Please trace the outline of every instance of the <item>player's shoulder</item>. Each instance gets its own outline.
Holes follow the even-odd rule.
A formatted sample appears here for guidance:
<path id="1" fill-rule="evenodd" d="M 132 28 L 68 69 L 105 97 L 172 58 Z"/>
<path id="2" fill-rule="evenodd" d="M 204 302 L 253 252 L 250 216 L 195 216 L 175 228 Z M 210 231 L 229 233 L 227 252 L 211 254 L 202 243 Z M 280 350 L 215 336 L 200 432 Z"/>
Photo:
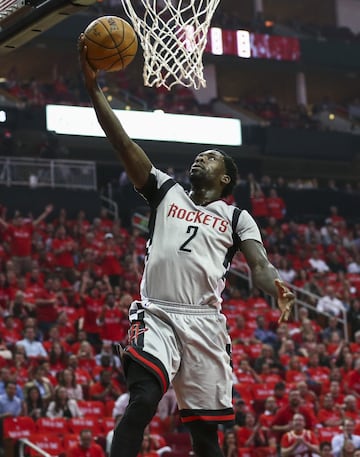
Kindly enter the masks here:
<path id="1" fill-rule="evenodd" d="M 170 175 L 158 168 L 154 166 L 153 165 L 150 171 L 150 175 L 154 176 L 156 179 L 156 180 L 160 185 L 166 181 L 171 180 L 175 182 L 174 178 L 170 176 Z"/>

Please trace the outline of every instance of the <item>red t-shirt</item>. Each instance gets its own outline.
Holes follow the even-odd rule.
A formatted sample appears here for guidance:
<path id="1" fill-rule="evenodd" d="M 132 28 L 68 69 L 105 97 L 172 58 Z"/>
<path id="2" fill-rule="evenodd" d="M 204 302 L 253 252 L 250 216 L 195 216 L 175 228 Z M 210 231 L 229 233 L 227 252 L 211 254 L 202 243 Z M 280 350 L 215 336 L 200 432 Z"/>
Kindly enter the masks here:
<path id="1" fill-rule="evenodd" d="M 270 428 L 272 423 L 275 416 L 275 413 L 265 412 L 259 415 L 259 422 L 262 427 Z"/>
<path id="2" fill-rule="evenodd" d="M 102 269 L 104 274 L 109 276 L 112 275 L 122 275 L 124 270 L 120 263 L 119 259 L 122 254 L 122 250 L 117 246 L 112 245 L 109 249 L 105 249 L 100 253 L 103 257 L 101 264 Z"/>
<path id="3" fill-rule="evenodd" d="M 268 197 L 267 199 L 267 203 L 269 214 L 270 217 L 274 217 L 277 220 L 282 220 L 284 216 L 285 204 L 282 198 L 280 197 Z"/>
<path id="4" fill-rule="evenodd" d="M 15 345 L 17 341 L 21 340 L 21 333 L 16 330 L 15 328 L 11 329 L 6 329 L 5 327 L 5 329 L 1 331 L 2 338 L 5 344 L 8 345 Z"/>
<path id="5" fill-rule="evenodd" d="M 103 324 L 100 327 L 100 335 L 103 340 L 108 340 L 114 342 L 123 341 L 126 336 L 127 330 L 123 324 L 125 317 L 124 313 L 118 308 L 111 308 L 107 307 L 105 312 Z"/>
<path id="6" fill-rule="evenodd" d="M 32 247 L 32 243 L 33 225 L 30 223 L 21 226 L 17 226 L 11 225 L 8 226 L 8 232 L 11 242 L 11 255 L 19 257 L 27 257 L 31 255 Z"/>
<path id="7" fill-rule="evenodd" d="M 105 457 L 105 454 L 101 446 L 93 442 L 89 448 L 83 448 L 79 443 L 69 448 L 67 453 L 67 457 Z"/>
<path id="8" fill-rule="evenodd" d="M 29 380 L 29 368 L 25 366 L 20 366 L 22 367 L 10 367 L 10 372 L 15 375 L 14 376 L 16 379 L 17 384 L 18 384 L 23 387 Z"/>
<path id="9" fill-rule="evenodd" d="M 317 414 L 317 418 L 318 422 L 324 426 L 330 426 L 325 423 L 331 419 L 334 420 L 338 420 L 342 417 L 339 410 L 337 410 L 334 408 L 330 410 L 322 408 L 321 408 Z"/>
<path id="10" fill-rule="evenodd" d="M 236 327 L 229 329 L 229 333 L 230 335 L 232 340 L 239 340 L 246 341 L 250 339 L 253 335 L 253 330 L 251 329 L 241 329 Z"/>
<path id="11" fill-rule="evenodd" d="M 84 319 L 84 325 L 83 327 L 86 332 L 93 333 L 99 333 L 101 328 L 97 325 L 96 320 L 98 316 L 101 311 L 104 301 L 104 297 L 101 296 L 97 297 L 86 296 L 84 299 L 83 315 Z"/>
<path id="12" fill-rule="evenodd" d="M 323 366 L 319 366 L 317 367 L 313 367 L 307 368 L 307 372 L 312 380 L 317 382 L 319 383 L 328 382 L 329 376 L 330 371 L 328 367 Z"/>
<path id="13" fill-rule="evenodd" d="M 104 392 L 105 388 L 100 382 L 96 382 L 91 385 L 89 391 L 89 395 L 90 399 L 94 399 L 94 395 L 96 395 L 100 394 Z M 103 399 L 103 401 L 113 400 L 115 396 L 111 393 L 107 393 Z M 115 385 L 113 381 L 112 382 L 112 387 L 118 390 L 118 395 L 120 395 L 121 391 L 118 386 Z"/>
<path id="14" fill-rule="evenodd" d="M 262 196 L 260 197 L 251 197 L 250 202 L 251 200 L 251 213 L 253 217 L 268 217 L 269 213 L 266 200 L 266 197 Z"/>
<path id="15" fill-rule="evenodd" d="M 47 251 L 44 253 L 45 254 L 40 256 L 36 255 L 33 256 L 33 259 L 38 260 L 39 264 L 42 269 L 44 269 L 52 271 L 54 270 L 57 264 L 57 262 L 55 256 L 53 252 Z"/>
<path id="16" fill-rule="evenodd" d="M 104 274 L 101 266 L 97 265 L 93 262 L 83 262 L 85 261 L 81 262 L 77 265 L 77 270 L 81 272 L 87 271 L 92 275 L 90 276 L 95 276 L 96 278 L 100 278 Z"/>
<path id="17" fill-rule="evenodd" d="M 56 264 L 61 267 L 68 268 L 73 268 L 74 266 L 73 252 L 74 246 L 74 241 L 69 237 L 62 239 L 58 238 L 54 238 L 52 244 L 52 248 L 55 253 Z M 65 249 L 57 253 L 55 252 L 60 249 Z"/>
<path id="18" fill-rule="evenodd" d="M 52 323 L 56 321 L 58 314 L 56 308 L 55 303 L 50 302 L 46 304 L 37 305 L 36 311 L 38 320 L 41 322 L 45 322 Z M 46 300 L 52 300 L 56 298 L 55 294 L 45 289 L 39 291 L 35 300 L 35 304 L 37 299 Z"/>
<path id="19" fill-rule="evenodd" d="M 305 428 L 310 430 L 314 427 L 316 422 L 315 418 L 313 414 L 307 407 L 303 406 L 299 406 L 295 412 L 289 405 L 288 405 L 278 410 L 274 418 L 272 425 L 286 425 L 290 423 L 294 415 L 294 414 L 298 413 L 303 415 L 305 419 Z M 279 435 L 283 435 L 280 431 Z"/>
<path id="20" fill-rule="evenodd" d="M 91 376 L 90 376 L 89 372 L 82 368 L 76 368 L 75 373 L 75 375 L 76 383 L 82 385 L 89 385 L 92 380 Z"/>
<path id="21" fill-rule="evenodd" d="M 44 283 L 44 274 L 40 272 L 36 277 L 32 276 L 31 272 L 27 272 L 25 276 L 26 278 L 26 282 L 28 287 L 35 287 L 33 286 L 43 287 Z"/>
<path id="22" fill-rule="evenodd" d="M 346 383 L 349 389 L 357 393 L 358 394 L 360 394 L 360 373 L 359 371 L 354 369 L 355 370 L 350 371 L 346 377 L 345 379 L 345 383 Z"/>

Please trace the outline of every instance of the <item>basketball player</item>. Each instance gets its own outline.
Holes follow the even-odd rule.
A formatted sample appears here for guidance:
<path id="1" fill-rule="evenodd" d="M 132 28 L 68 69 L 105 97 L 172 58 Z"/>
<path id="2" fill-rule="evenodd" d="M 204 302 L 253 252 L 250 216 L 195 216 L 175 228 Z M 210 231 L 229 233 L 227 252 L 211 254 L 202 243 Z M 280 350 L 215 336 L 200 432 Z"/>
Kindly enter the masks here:
<path id="1" fill-rule="evenodd" d="M 276 298 L 281 311 L 280 321 L 288 319 L 295 297 L 280 279 L 277 272 L 268 260 L 257 225 L 247 211 L 240 211 L 221 200 L 232 192 L 236 179 L 237 169 L 232 159 L 218 150 L 211 149 L 198 154 L 190 169 L 191 190 L 189 194 L 169 176 L 153 166 L 144 151 L 130 139 L 110 107 L 97 83 L 96 74 L 89 65 L 86 57 L 87 49 L 80 34 L 78 48 L 86 87 L 93 104 L 98 120 L 135 187 L 147 200 L 151 209 L 146 257 L 141 286 L 141 301 L 132 302 L 129 312 L 130 324 L 129 343 L 123 354 L 123 361 L 130 397 L 129 404 L 114 434 L 110 457 L 136 457 L 141 445 L 144 429 L 155 413 L 159 400 L 172 382 L 175 391 L 182 420 L 190 430 L 194 452 L 199 457 L 218 457 L 222 455 L 218 442 L 217 423 L 233 422 L 232 395 L 232 379 L 230 363 L 230 344 L 224 316 L 221 312 L 221 293 L 225 285 L 224 277 L 235 249 L 238 244 L 251 269 L 255 285 Z"/>

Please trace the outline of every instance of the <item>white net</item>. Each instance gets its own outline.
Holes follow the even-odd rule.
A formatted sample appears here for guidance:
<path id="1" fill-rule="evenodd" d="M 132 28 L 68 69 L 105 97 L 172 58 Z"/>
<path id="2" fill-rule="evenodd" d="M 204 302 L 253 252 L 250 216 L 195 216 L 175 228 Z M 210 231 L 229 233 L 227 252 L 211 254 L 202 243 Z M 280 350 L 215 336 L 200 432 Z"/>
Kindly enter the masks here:
<path id="1" fill-rule="evenodd" d="M 143 51 L 144 61 L 143 77 L 145 86 L 159 87 L 163 86 L 170 90 L 173 85 L 177 84 L 198 89 L 207 85 L 203 75 L 203 64 L 202 60 L 207 40 L 207 34 L 212 17 L 220 0 L 121 0 L 126 13 L 139 37 Z"/>

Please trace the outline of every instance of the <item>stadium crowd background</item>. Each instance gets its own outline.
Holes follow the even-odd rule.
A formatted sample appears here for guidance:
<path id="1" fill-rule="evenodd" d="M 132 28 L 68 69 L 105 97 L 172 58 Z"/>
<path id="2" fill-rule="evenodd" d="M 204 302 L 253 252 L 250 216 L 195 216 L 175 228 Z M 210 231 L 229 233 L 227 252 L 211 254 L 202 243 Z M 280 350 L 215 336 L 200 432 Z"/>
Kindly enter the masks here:
<path id="1" fill-rule="evenodd" d="M 239 160 L 240 174 L 234 195 L 235 203 L 250 210 L 260 226 L 270 258 L 284 279 L 294 286 L 307 306 L 299 306 L 289 324 L 277 325 L 279 314 L 269 301 L 241 277 L 231 273 L 224 295 L 223 308 L 233 342 L 234 388 L 233 397 L 237 423 L 233 429 L 218 429 L 226 457 L 256 457 L 277 455 L 281 450 L 281 436 L 293 427 L 291 419 L 295 411 L 304 414 L 306 428 L 313 432 L 324 457 L 327 445 L 336 457 L 355 457 L 356 450 L 335 449 L 333 439 L 350 426 L 352 435 L 360 435 L 360 219 L 357 205 L 345 212 L 343 204 L 350 194 L 356 203 L 360 194 L 360 182 L 355 172 L 348 176 L 326 173 L 326 169 L 318 180 L 310 170 L 289 170 L 288 175 L 264 173 L 260 165 L 252 172 L 253 161 Z M 119 197 L 124 218 L 114 219 L 104 207 L 94 218 L 79 207 L 76 215 L 50 201 L 41 213 L 31 206 L 22 214 L 1 200 L 0 239 L 0 415 L 2 426 L 2 451 L 10 456 L 17 452 L 16 439 L 24 434 L 55 455 L 70 455 L 69 448 L 78 442 L 81 430 L 90 429 L 94 440 L 107 452 L 107 438 L 128 400 L 120 360 L 112 350 L 112 342 L 126 343 L 128 326 L 127 309 L 132 300 L 137 299 L 147 232 L 132 224 L 131 215 L 136 209 L 146 215 L 120 168 L 115 168 L 117 174 L 110 179 L 114 195 Z M 349 77 L 349 69 L 337 68 L 334 76 L 329 69 L 309 69 L 309 94 L 316 94 L 306 106 L 297 103 L 294 89 L 283 87 L 289 73 L 281 64 L 277 67 L 279 83 L 273 80 L 274 66 L 270 61 L 261 66 L 265 71 L 258 88 L 251 87 L 248 76 L 236 93 L 228 94 L 226 87 L 219 87 L 220 96 L 235 101 L 239 112 L 251 113 L 261 126 L 324 132 L 329 130 L 317 115 L 322 112 L 333 112 L 349 121 L 348 134 L 353 134 L 359 120 L 358 72 Z M 60 65 L 55 54 L 40 75 L 18 61 L 6 63 L 7 72 L 0 89 L 33 117 L 48 103 L 89 105 L 74 65 Z M 304 36 L 358 46 L 360 33 L 348 27 L 338 27 L 335 20 L 309 14 L 311 21 L 296 17 L 279 19 L 266 1 L 263 13 L 249 13 L 249 2 L 244 1 L 244 11 L 221 10 L 214 18 L 214 24 L 226 28 L 244 28 L 262 33 Z M 217 115 L 214 103 L 199 104 L 191 90 L 182 88 L 168 92 L 142 87 L 129 66 L 129 72 L 102 76 L 101 83 L 106 92 L 122 97 L 136 109 L 160 109 L 173 113 Z M 166 453 L 174 457 L 189 456 L 190 447 L 185 428 L 179 421 L 172 389 L 164 398 L 144 440 L 142 455 L 152 457 Z M 47 135 L 26 153 L 31 157 L 71 159 L 73 151 L 54 135 Z M 288 198 L 290 191 L 316 191 L 320 199 L 327 193 L 322 212 L 307 216 L 298 201 Z M 2 129 L 1 152 L 3 156 L 21 156 L 26 148 L 17 139 L 17 128 Z M 166 170 L 187 186 L 187 173 L 180 165 L 174 166 L 169 158 Z M 98 3 L 92 10 L 93 14 L 114 14 L 118 5 L 109 1 Z M 247 273 L 240 253 L 234 258 L 233 270 Z M 245 73 L 251 74 L 255 67 L 241 65 Z M 324 72 L 329 79 L 319 83 Z M 281 159 L 291 167 L 291 159 Z M 288 408 L 284 423 L 283 408 Z"/>

